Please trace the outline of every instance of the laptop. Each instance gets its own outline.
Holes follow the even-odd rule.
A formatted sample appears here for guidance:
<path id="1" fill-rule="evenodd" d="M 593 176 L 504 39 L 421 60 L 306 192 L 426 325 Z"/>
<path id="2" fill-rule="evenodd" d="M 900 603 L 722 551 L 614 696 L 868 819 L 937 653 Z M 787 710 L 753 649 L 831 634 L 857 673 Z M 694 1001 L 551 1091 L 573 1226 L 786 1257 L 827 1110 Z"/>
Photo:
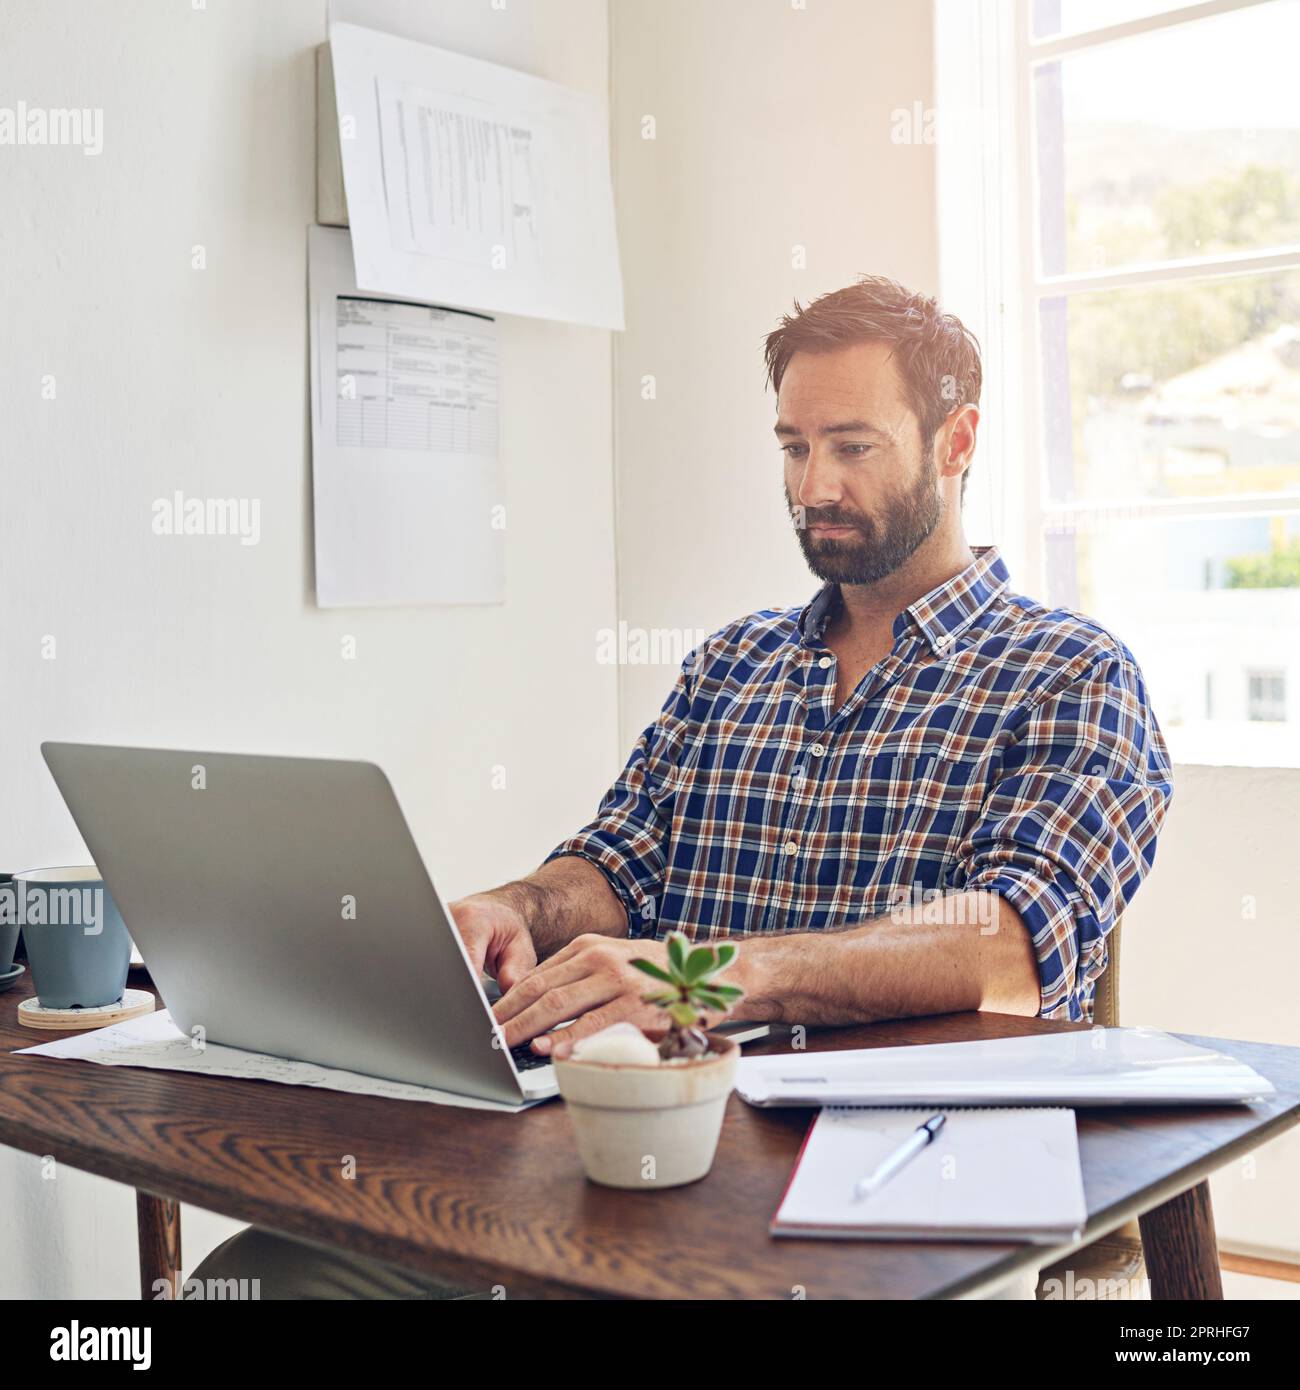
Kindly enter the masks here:
<path id="1" fill-rule="evenodd" d="M 427 872 L 387 777 L 376 765 L 359 762 L 46 742 L 42 754 L 175 1022 L 186 1033 L 201 1025 L 212 1042 L 506 1103 L 539 1101 L 557 1092 L 554 1065 L 525 1047 L 509 1050 L 449 912 Z"/>

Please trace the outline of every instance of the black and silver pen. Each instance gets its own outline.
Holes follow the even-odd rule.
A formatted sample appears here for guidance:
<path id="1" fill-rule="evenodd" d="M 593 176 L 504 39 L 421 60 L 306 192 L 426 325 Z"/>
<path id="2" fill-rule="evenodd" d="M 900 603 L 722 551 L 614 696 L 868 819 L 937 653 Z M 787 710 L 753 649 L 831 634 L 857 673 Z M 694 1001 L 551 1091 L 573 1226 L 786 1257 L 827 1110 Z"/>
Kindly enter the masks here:
<path id="1" fill-rule="evenodd" d="M 872 1194 L 926 1147 L 934 1138 L 946 1122 L 946 1116 L 940 1113 L 933 1116 L 911 1133 L 906 1141 L 880 1163 L 873 1172 L 859 1179 L 854 1190 L 854 1200 L 858 1201 Z"/>

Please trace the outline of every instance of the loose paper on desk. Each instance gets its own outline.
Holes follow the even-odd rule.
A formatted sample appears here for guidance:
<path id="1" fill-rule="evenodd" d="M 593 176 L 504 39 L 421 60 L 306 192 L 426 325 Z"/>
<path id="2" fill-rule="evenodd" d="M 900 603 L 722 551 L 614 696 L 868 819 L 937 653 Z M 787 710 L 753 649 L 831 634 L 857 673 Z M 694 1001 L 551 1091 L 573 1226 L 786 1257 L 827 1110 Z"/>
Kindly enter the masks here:
<path id="1" fill-rule="evenodd" d="M 623 306 L 610 173 L 607 109 L 603 100 L 515 70 L 351 24 L 333 23 L 330 34 L 342 162 L 357 281 L 363 289 L 468 308 L 552 319 L 610 329 L 623 328 Z"/>
<path id="2" fill-rule="evenodd" d="M 465 1108 L 512 1112 L 528 1107 L 528 1102 L 515 1105 L 453 1093 L 210 1043 L 198 1050 L 173 1022 L 168 1010 L 160 1010 L 126 1022 L 19 1050 L 22 1054 L 89 1061 L 106 1065 L 169 1070 L 273 1082 Z"/>
<path id="3" fill-rule="evenodd" d="M 320 607 L 498 603 L 504 599 L 504 486 L 497 450 L 498 400 L 497 326 L 492 317 L 359 291 L 354 277 L 348 231 L 314 226 L 309 229 L 309 293 L 316 590 Z"/>
<path id="4" fill-rule="evenodd" d="M 1275 1094 L 1275 1085 L 1232 1055 L 1148 1027 L 1098 1027 L 1059 1033 L 877 1048 L 773 1054 L 740 1059 L 734 1088 L 745 1101 L 758 1106 L 1025 1105 L 1081 1106 L 1241 1103 Z"/>

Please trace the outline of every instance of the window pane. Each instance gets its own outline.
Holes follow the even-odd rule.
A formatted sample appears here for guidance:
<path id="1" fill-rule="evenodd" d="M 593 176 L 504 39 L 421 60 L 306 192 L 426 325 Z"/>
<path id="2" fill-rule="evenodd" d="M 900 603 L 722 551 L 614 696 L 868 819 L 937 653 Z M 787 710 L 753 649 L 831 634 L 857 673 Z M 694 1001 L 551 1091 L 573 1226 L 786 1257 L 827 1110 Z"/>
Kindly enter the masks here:
<path id="1" fill-rule="evenodd" d="M 1175 761 L 1300 766 L 1300 515 L 1164 522 L 1108 522 L 1055 531 L 1047 537 L 1048 591 L 1053 603 L 1083 611 L 1115 632 L 1134 652 L 1146 676 L 1151 700 Z"/>
<path id="2" fill-rule="evenodd" d="M 1222 497 L 1245 493 L 1300 492 L 1300 269 L 1273 274 L 1049 298 L 1041 306 L 1047 494 L 1052 502 Z"/>
<path id="3" fill-rule="evenodd" d="M 1187 0 L 1032 0 L 1031 34 L 1036 40 L 1105 27 L 1179 8 Z"/>
<path id="4" fill-rule="evenodd" d="M 1300 242 L 1300 106 L 1295 97 L 1294 57 L 1300 50 L 1300 0 L 1275 0 L 1268 4 L 1102 46 L 1034 69 L 1039 235 L 1045 274 L 1103 269 L 1138 263 Z"/>
<path id="5" fill-rule="evenodd" d="M 1262 672 L 1248 672 L 1248 701 L 1247 718 L 1258 721 L 1285 722 L 1287 706 L 1286 673 L 1277 671 Z"/>

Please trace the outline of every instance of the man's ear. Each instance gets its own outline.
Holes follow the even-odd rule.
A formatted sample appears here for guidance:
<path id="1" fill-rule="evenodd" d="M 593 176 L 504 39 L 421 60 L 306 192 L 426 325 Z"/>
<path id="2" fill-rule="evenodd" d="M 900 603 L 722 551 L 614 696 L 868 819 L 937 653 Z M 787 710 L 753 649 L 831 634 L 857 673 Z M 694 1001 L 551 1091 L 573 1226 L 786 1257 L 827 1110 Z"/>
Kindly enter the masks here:
<path id="1" fill-rule="evenodd" d="M 959 407 L 948 416 L 936 440 L 936 463 L 941 476 L 947 478 L 955 478 L 965 474 L 973 459 L 980 416 L 978 407 L 967 404 Z"/>

